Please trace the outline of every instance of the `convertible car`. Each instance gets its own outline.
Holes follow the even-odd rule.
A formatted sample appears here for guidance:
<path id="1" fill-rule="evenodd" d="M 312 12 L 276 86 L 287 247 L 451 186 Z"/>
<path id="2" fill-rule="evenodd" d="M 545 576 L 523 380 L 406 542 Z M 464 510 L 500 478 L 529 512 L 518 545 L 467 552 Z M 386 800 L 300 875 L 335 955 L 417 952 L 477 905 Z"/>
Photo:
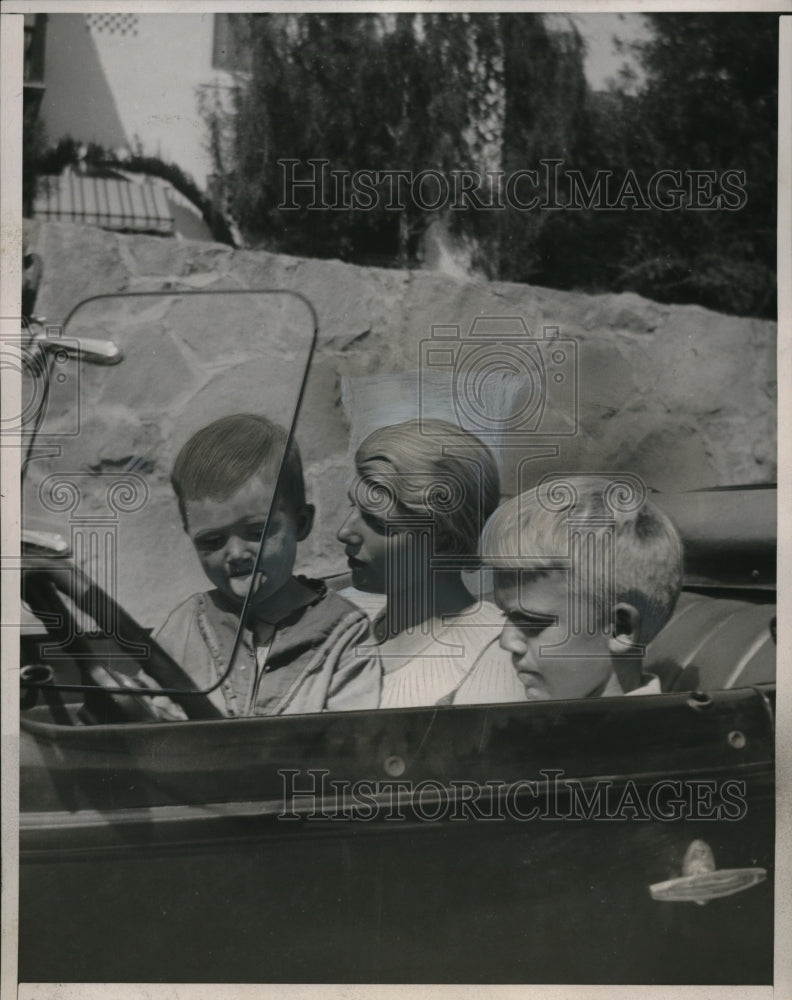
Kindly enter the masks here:
<path id="1" fill-rule="evenodd" d="M 661 678 L 663 694 L 644 696 L 224 719 L 151 638 L 152 621 L 121 607 L 117 569 L 141 560 L 141 539 L 155 533 L 157 475 L 174 440 L 229 405 L 240 411 L 240 386 L 278 385 L 282 423 L 294 423 L 317 331 L 311 304 L 284 292 L 227 293 L 222 306 L 206 293 L 105 297 L 74 309 L 58 345 L 33 337 L 29 375 L 38 407 L 27 423 L 23 580 L 26 619 L 21 640 L 21 759 L 19 976 L 21 981 L 766 984 L 773 976 L 775 579 L 775 489 L 770 487 L 654 495 L 677 522 L 686 544 L 686 585 L 673 618 L 648 651 L 648 667 Z M 75 456 L 89 438 L 90 410 L 99 399 L 125 412 L 137 406 L 136 443 L 122 464 Z M 178 386 L 165 436 L 148 432 L 160 388 L 154 362 L 167 365 L 174 336 L 200 379 Z M 157 722 L 135 676 L 142 665 L 182 706 L 188 721 Z M 92 582 L 77 590 L 67 582 L 71 559 L 88 568 Z M 180 600 L 182 580 L 164 579 L 162 611 Z M 194 333 L 223 322 L 222 338 Z M 85 420 L 69 424 L 78 403 Z"/>

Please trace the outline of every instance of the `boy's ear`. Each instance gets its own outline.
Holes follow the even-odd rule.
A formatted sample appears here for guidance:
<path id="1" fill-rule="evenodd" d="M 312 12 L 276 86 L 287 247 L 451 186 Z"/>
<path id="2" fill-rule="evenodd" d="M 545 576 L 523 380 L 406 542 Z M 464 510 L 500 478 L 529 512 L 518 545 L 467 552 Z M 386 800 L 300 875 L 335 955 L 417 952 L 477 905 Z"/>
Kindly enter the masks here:
<path id="1" fill-rule="evenodd" d="M 641 615 L 636 606 L 623 602 L 615 605 L 613 610 L 612 627 L 612 634 L 609 640 L 609 651 L 613 656 L 638 655 L 640 651 L 639 642 L 641 631 Z"/>
<path id="2" fill-rule="evenodd" d="M 311 504 L 306 504 L 297 512 L 296 525 L 296 538 L 298 542 L 305 540 L 311 532 L 315 514 L 315 507 Z"/>

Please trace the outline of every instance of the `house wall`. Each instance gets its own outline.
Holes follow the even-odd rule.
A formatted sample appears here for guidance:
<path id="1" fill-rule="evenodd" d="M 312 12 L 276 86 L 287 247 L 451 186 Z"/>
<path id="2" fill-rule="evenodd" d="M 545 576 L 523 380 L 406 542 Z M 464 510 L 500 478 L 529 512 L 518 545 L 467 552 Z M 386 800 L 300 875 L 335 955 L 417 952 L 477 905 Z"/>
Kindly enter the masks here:
<path id="1" fill-rule="evenodd" d="M 175 162 L 204 189 L 211 169 L 206 130 L 198 108 L 198 88 L 217 85 L 226 94 L 231 83 L 230 74 L 212 68 L 214 14 L 97 14 L 49 14 L 47 25 L 45 75 L 46 91 L 40 112 L 50 142 L 54 143 L 67 134 L 86 143 L 93 141 L 112 149 L 135 147 L 139 139 L 144 154 Z"/>

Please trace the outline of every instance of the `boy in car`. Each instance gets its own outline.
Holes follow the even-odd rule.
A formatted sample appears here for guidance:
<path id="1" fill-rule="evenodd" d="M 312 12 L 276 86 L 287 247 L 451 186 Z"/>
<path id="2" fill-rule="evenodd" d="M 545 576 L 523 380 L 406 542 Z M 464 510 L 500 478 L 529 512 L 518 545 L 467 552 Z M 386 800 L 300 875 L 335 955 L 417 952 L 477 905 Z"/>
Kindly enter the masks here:
<path id="1" fill-rule="evenodd" d="M 483 563 L 494 570 L 494 600 L 507 617 L 499 642 L 523 685 L 527 700 L 570 699 L 598 696 L 661 693 L 659 678 L 643 672 L 644 649 L 672 615 L 682 583 L 682 544 L 670 519 L 642 495 L 625 499 L 619 480 L 576 475 L 518 495 L 498 508 L 484 527 L 481 544 Z M 471 676 L 455 692 L 453 704 L 471 704 L 482 679 Z"/>
<path id="2" fill-rule="evenodd" d="M 183 524 L 213 589 L 190 596 L 172 612 L 155 637 L 202 691 L 222 682 L 208 696 L 227 717 L 377 708 L 380 692 L 379 662 L 356 652 L 356 646 L 366 640 L 370 626 L 364 614 L 318 581 L 292 575 L 298 545 L 310 534 L 315 510 L 306 501 L 301 459 L 295 443 L 286 451 L 287 433 L 262 415 L 240 414 L 219 419 L 192 436 L 178 453 L 171 476 Z M 241 637 L 233 651 L 240 615 L 248 590 L 250 595 Z M 165 698 L 156 699 L 163 716 L 174 718 L 184 713 L 164 707 Z M 258 550 L 264 533 L 263 551 L 257 564 Z M 278 470 L 285 452 L 277 493 Z"/>

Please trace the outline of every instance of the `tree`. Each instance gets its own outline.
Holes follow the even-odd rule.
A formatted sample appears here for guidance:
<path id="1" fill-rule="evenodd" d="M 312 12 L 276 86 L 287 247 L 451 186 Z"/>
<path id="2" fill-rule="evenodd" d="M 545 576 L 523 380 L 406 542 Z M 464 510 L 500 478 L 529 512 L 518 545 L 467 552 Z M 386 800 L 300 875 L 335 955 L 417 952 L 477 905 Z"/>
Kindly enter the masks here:
<path id="1" fill-rule="evenodd" d="M 369 210 L 338 211 L 318 208 L 312 192 L 302 187 L 283 192 L 286 180 L 312 178 L 314 169 L 325 178 L 321 201 L 345 205 L 349 194 L 338 190 L 328 171 L 387 173 L 461 169 L 472 164 L 469 142 L 470 108 L 478 92 L 473 70 L 471 47 L 476 21 L 468 15 L 315 14 L 305 15 L 255 15 L 246 17 L 245 26 L 253 53 L 251 77 L 241 82 L 236 95 L 233 126 L 233 166 L 226 171 L 234 214 L 249 237 L 279 250 L 350 259 L 380 258 L 404 264 L 413 256 L 428 214 L 404 191 L 393 194 L 394 177 L 377 184 L 376 204 Z M 325 173 L 308 165 L 313 161 L 326 161 Z M 291 202 L 299 207 L 283 210 L 283 202 Z"/>
<path id="2" fill-rule="evenodd" d="M 490 277 L 587 291 L 632 290 L 664 302 L 694 302 L 727 312 L 768 316 L 775 314 L 776 84 L 778 17 L 772 14 L 650 14 L 651 39 L 634 46 L 643 70 L 643 83 L 625 80 L 606 94 L 590 92 L 584 75 L 584 42 L 570 21 L 539 14 L 311 14 L 237 15 L 237 25 L 252 52 L 250 75 L 240 79 L 230 123 L 215 109 L 212 123 L 216 166 L 242 230 L 252 242 L 283 252 L 403 266 L 417 262 L 422 233 L 443 211 L 459 234 L 477 241 L 479 266 Z M 390 198 L 392 180 L 378 183 L 372 208 L 348 208 L 348 194 L 338 193 L 329 172 L 437 172 L 539 169 L 541 160 L 560 160 L 563 173 L 576 169 L 589 183 L 606 170 L 618 181 L 631 172 L 644 187 L 657 170 L 713 171 L 717 180 L 728 170 L 745 172 L 747 202 L 736 210 L 697 210 L 688 200 L 677 211 L 572 207 L 568 188 L 554 192 L 560 208 L 450 211 L 417 205 L 414 191 Z M 284 209 L 284 161 L 292 161 L 294 177 L 303 177 L 310 161 L 325 161 L 323 198 L 340 210 L 320 208 L 307 188 L 292 191 L 294 208 Z"/>
<path id="3" fill-rule="evenodd" d="M 588 112 L 578 139 L 577 156 L 588 176 L 606 168 L 619 178 L 631 169 L 645 183 L 658 169 L 677 170 L 689 179 L 692 171 L 712 171 L 718 179 L 728 170 L 744 171 L 747 200 L 739 210 L 696 210 L 688 198 L 681 210 L 562 213 L 542 232 L 539 241 L 549 265 L 541 276 L 548 284 L 590 290 L 631 290 L 664 302 L 693 302 L 726 312 L 775 317 L 775 284 L 778 18 L 774 14 L 647 14 L 654 32 L 649 40 L 633 46 L 646 76 L 642 87 L 623 86 L 606 95 L 588 95 Z M 565 274 L 548 262 L 565 260 L 573 264 Z"/>
<path id="4" fill-rule="evenodd" d="M 584 46 L 581 36 L 571 21 L 551 29 L 542 16 L 510 15 L 499 15 L 499 26 L 503 55 L 503 86 L 505 105 L 503 136 L 503 168 L 507 177 L 525 169 L 538 170 L 542 160 L 562 160 L 564 169 L 576 166 L 578 138 L 583 127 L 587 89 L 583 66 Z M 541 210 L 524 211 L 510 204 L 502 217 L 497 242 L 497 277 L 507 280 L 549 283 L 545 277 L 553 262 L 547 260 L 547 229 L 555 225 L 554 213 Z"/>
<path id="5" fill-rule="evenodd" d="M 630 226 L 626 249 L 633 266 L 622 266 L 621 281 L 625 285 L 668 301 L 692 301 L 731 312 L 775 316 L 778 16 L 771 14 L 654 14 L 649 16 L 655 35 L 639 48 L 648 81 L 630 108 L 629 121 L 655 165 L 684 170 L 745 171 L 747 201 L 739 211 L 684 211 L 665 218 L 653 217 L 653 225 Z"/>

